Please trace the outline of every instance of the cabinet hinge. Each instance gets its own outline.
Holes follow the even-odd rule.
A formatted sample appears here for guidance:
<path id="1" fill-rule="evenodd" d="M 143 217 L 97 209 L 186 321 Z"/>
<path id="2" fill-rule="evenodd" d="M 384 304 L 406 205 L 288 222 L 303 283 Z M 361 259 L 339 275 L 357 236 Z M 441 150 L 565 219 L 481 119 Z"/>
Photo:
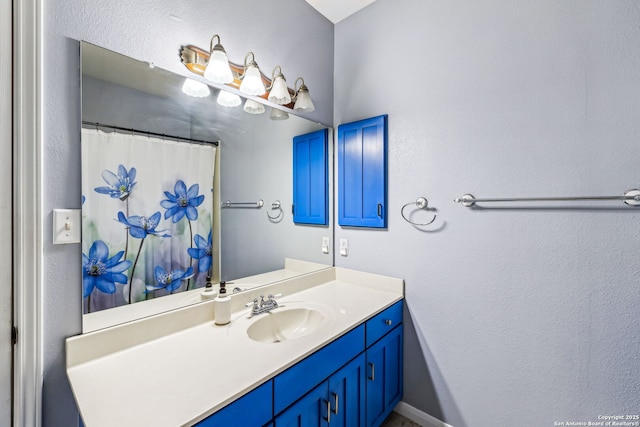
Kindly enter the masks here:
<path id="1" fill-rule="evenodd" d="M 16 345 L 18 341 L 18 329 L 14 326 L 13 325 L 12 330 L 11 337 L 12 345 Z"/>
<path id="2" fill-rule="evenodd" d="M 293 216 L 295 213 L 295 206 L 296 205 L 292 204 L 292 207 L 291 212 Z"/>

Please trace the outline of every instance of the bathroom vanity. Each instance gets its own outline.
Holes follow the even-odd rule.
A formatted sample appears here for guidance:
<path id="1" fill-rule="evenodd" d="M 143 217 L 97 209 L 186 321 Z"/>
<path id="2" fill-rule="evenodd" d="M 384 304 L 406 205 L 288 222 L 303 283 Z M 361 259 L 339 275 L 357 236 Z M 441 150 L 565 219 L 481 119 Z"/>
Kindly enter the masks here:
<path id="1" fill-rule="evenodd" d="M 85 426 L 226 426 L 282 426 L 301 425 L 378 426 L 402 398 L 402 324 L 403 280 L 340 268 L 330 268 L 232 295 L 232 323 L 219 327 L 213 323 L 213 303 L 207 302 L 67 339 L 67 373 Z M 262 295 L 281 294 L 277 299 L 279 308 L 253 317 L 246 305 Z"/>

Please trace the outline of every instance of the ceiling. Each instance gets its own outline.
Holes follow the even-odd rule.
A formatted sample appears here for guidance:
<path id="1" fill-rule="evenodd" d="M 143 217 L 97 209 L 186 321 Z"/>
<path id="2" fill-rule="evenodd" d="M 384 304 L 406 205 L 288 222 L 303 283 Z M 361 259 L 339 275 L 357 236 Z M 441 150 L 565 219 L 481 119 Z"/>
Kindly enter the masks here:
<path id="1" fill-rule="evenodd" d="M 376 0 L 305 0 L 313 7 L 335 24 L 370 4 Z"/>

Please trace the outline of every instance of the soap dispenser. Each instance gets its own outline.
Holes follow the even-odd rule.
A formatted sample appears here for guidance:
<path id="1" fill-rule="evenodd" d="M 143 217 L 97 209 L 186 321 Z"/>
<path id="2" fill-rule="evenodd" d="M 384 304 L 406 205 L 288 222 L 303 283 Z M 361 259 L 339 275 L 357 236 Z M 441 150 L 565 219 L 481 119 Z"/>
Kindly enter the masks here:
<path id="1" fill-rule="evenodd" d="M 217 296 L 217 292 L 213 287 L 211 280 L 211 277 L 207 276 L 206 281 L 204 289 L 201 294 L 201 300 L 205 300 L 211 299 Z"/>
<path id="2" fill-rule="evenodd" d="M 219 288 L 218 295 L 214 300 L 214 321 L 216 325 L 225 325 L 230 322 L 231 314 L 231 298 L 227 294 L 226 286 L 226 282 L 222 281 Z"/>

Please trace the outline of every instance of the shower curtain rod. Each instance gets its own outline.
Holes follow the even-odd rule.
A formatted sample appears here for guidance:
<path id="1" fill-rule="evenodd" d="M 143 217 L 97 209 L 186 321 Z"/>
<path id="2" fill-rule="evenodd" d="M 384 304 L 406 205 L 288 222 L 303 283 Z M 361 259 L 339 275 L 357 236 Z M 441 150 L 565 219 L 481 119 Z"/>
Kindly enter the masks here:
<path id="1" fill-rule="evenodd" d="M 200 140 L 188 138 L 165 134 L 147 131 L 138 130 L 133 128 L 127 128 L 111 125 L 103 124 L 96 122 L 81 121 L 83 125 L 85 125 L 97 128 L 99 127 L 110 128 L 119 131 L 142 134 L 143 135 L 159 137 L 163 138 L 181 140 L 190 142 L 194 143 L 205 144 L 211 144 L 217 147 L 220 141 L 212 141 Z"/>

